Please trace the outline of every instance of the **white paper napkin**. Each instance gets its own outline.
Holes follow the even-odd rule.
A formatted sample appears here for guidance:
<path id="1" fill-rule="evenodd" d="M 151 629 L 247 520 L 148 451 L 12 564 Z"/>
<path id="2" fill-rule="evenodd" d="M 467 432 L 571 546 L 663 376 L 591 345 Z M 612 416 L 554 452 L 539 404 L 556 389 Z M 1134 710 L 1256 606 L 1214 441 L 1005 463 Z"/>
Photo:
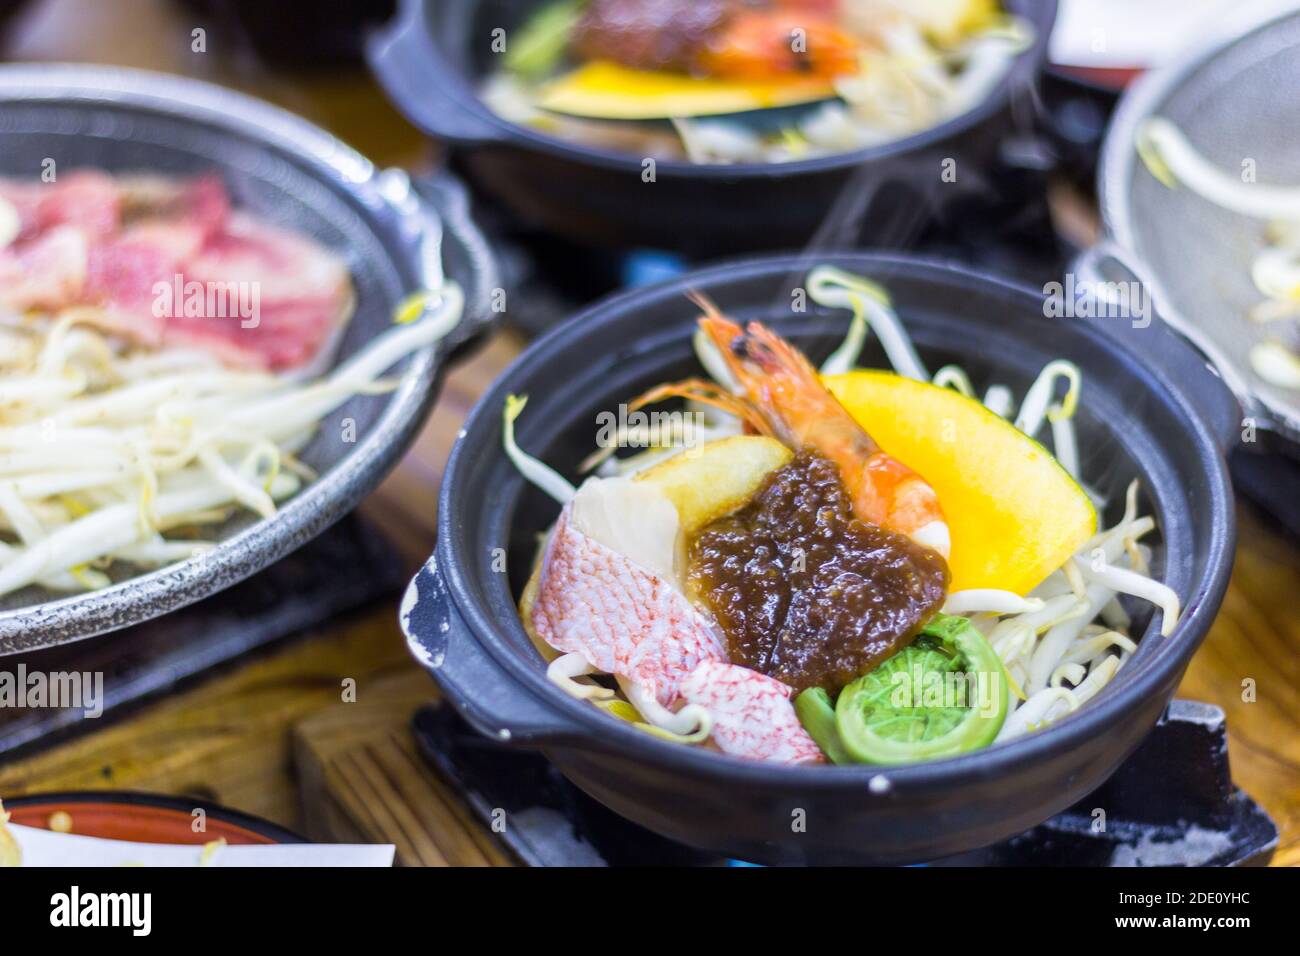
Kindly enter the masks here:
<path id="1" fill-rule="evenodd" d="M 1050 45 L 1050 60 L 1057 64 L 1098 68 L 1146 68 L 1160 66 L 1184 50 L 1234 34 L 1243 20 L 1254 22 L 1270 12 L 1280 13 L 1300 7 L 1300 0 L 1062 0 Z"/>
<path id="2" fill-rule="evenodd" d="M 200 865 L 205 847 L 136 843 L 69 834 L 11 824 L 8 828 L 22 850 L 22 866 L 65 867 L 115 867 L 140 865 L 151 867 L 194 867 Z M 205 865 L 217 867 L 392 867 L 395 849 L 393 845 L 303 844 L 222 846 L 208 853 Z"/>

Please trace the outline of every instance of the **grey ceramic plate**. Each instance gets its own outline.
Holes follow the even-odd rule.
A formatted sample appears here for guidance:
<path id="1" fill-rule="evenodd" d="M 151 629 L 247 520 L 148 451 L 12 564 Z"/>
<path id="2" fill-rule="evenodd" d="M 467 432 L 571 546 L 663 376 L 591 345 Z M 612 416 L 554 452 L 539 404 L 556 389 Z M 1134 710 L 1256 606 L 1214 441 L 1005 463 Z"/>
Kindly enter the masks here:
<path id="1" fill-rule="evenodd" d="M 356 398 L 327 417 L 303 457 L 320 475 L 268 521 L 236 516 L 219 530 L 220 545 L 201 557 L 145 574 L 126 577 L 99 591 L 66 597 L 31 588 L 0 599 L 0 655 L 70 642 L 140 622 L 208 596 L 256 572 L 313 537 L 342 516 L 379 482 L 407 447 L 435 397 L 443 358 L 489 321 L 488 298 L 499 282 L 489 248 L 469 219 L 466 198 L 455 182 L 441 178 L 416 191 L 401 170 L 383 171 L 326 132 L 278 108 L 213 85 L 167 75 L 76 65 L 0 66 L 0 175 L 35 178 L 51 158 L 60 172 L 82 167 L 177 174 L 220 172 L 237 203 L 277 223 L 307 232 L 348 258 L 357 297 L 357 310 L 338 348 L 338 360 L 352 354 L 390 323 L 394 307 L 411 291 L 436 285 L 444 271 L 467 291 L 464 321 L 446 342 L 411 356 L 397 371 L 401 385 L 389 395 Z M 343 418 L 356 422 L 356 442 L 340 442 Z"/>
<path id="2" fill-rule="evenodd" d="M 1246 4 L 1231 14 L 1232 39 L 1195 51 L 1139 80 L 1121 100 L 1105 142 L 1098 179 L 1103 216 L 1111 240 L 1089 254 L 1092 260 L 1113 256 L 1144 280 L 1161 315 L 1203 351 L 1259 426 L 1300 442 L 1300 394 L 1265 383 L 1252 371 L 1249 349 L 1273 331 L 1247 318 L 1248 310 L 1262 299 L 1249 276 L 1252 260 L 1264 247 L 1264 223 L 1222 209 L 1185 188 L 1169 189 L 1158 182 L 1138 159 L 1134 144 L 1138 129 L 1147 118 L 1158 115 L 1175 123 L 1198 150 L 1223 169 L 1238 169 L 1247 157 L 1255 162 L 1260 181 L 1279 185 L 1300 182 L 1300 151 L 1297 146 L 1300 123 L 1300 10 L 1278 15 L 1275 4 Z"/>

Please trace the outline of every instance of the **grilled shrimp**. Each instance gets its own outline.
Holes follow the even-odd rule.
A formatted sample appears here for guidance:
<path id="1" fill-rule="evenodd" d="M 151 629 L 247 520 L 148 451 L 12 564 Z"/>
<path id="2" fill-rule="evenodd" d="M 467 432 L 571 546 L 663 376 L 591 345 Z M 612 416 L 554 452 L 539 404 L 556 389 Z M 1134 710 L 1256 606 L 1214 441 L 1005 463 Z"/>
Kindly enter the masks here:
<path id="1" fill-rule="evenodd" d="M 859 47 L 857 41 L 838 27 L 833 16 L 799 5 L 781 4 L 776 10 L 738 6 L 722 28 L 714 34 L 696 61 L 707 75 L 742 80 L 768 80 L 794 76 L 831 78 L 858 72 Z M 798 47 L 792 40 L 797 36 L 803 39 Z"/>
<path id="2" fill-rule="evenodd" d="M 574 32 L 573 47 L 579 57 L 589 60 L 611 60 L 636 70 L 668 71 L 730 79 L 760 81 L 810 77 L 831 78 L 859 71 L 859 40 L 839 27 L 833 3 L 822 0 L 779 0 L 769 3 L 756 3 L 751 0 L 590 0 Z"/>
<path id="3" fill-rule="evenodd" d="M 905 535 L 948 558 L 951 538 L 936 493 L 921 476 L 885 452 L 825 387 L 810 362 L 790 344 L 756 321 L 744 328 L 724 317 L 712 303 L 699 299 L 706 313 L 698 322 L 717 347 L 749 403 L 758 410 L 774 435 L 792 448 L 812 451 L 836 464 L 858 518 Z"/>

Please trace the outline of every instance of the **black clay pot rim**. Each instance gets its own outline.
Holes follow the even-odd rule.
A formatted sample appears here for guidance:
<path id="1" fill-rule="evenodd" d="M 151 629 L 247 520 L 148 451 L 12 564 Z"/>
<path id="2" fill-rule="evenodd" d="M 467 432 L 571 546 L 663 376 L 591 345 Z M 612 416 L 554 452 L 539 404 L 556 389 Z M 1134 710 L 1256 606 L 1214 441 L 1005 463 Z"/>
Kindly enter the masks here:
<path id="1" fill-rule="evenodd" d="M 778 179 L 802 173 L 816 173 L 854 167 L 926 147 L 975 127 L 1002 108 L 1014 90 L 1030 85 L 1046 61 L 1048 46 L 1057 11 L 1057 0 L 1032 0 L 1032 11 L 1021 15 L 1031 21 L 1036 32 L 1032 45 L 1015 56 L 1006 74 L 978 105 L 938 125 L 894 141 L 844 153 L 782 163 L 696 164 L 679 160 L 655 160 L 655 170 L 672 178 L 694 178 L 707 180 Z M 502 118 L 483 101 L 470 78 L 465 78 L 472 95 L 464 98 L 449 89 L 446 94 L 503 135 L 502 141 L 561 158 L 625 173 L 641 174 L 643 158 L 621 151 L 587 146 L 552 137 Z M 398 16 L 418 19 L 423 29 L 422 36 L 428 36 L 429 26 L 425 21 L 424 0 L 407 0 L 407 10 Z M 456 145 L 481 145 L 481 139 L 442 137 Z"/>
<path id="2" fill-rule="evenodd" d="M 1179 676 L 1207 633 L 1227 589 L 1236 536 L 1235 514 L 1226 463 L 1209 429 L 1180 394 L 1177 383 L 1164 379 L 1167 388 L 1178 397 L 1204 466 L 1215 520 L 1205 572 L 1184 602 L 1183 614 L 1173 634 L 1163 638 L 1149 626 L 1142 640 L 1179 642 L 1175 652 L 1154 660 L 1136 679 L 1103 691 L 1078 712 L 1047 729 L 965 755 L 915 764 L 884 766 L 776 765 L 659 740 L 563 693 L 547 680 L 543 666 L 507 649 L 493 634 L 501 624 L 473 600 L 464 565 L 450 549 L 454 526 L 460 522 L 460 458 L 467 453 L 464 442 L 457 443 L 447 464 L 439 502 L 438 565 L 457 611 L 496 665 L 517 682 L 584 732 L 563 731 L 538 743 L 538 747 L 632 755 L 650 765 L 676 772 L 755 785 L 798 786 L 810 791 L 837 790 L 847 785 L 865 787 L 874 776 L 884 776 L 893 790 L 931 788 L 997 776 L 1015 767 L 1079 745 L 1136 709 L 1142 699 Z M 487 417 L 499 422 L 501 402 L 520 370 L 548 361 L 549 354 L 597 316 L 622 313 L 641 300 L 684 291 L 717 280 L 799 272 L 814 261 L 805 255 L 778 255 L 732 261 L 603 299 L 539 339 L 508 367 L 467 418 L 462 437 Z M 941 273 L 998 286 L 1021 295 L 1036 295 L 1034 289 L 932 257 L 844 253 L 816 257 L 816 262 L 851 267 L 871 274 L 898 271 Z M 1114 350 L 1118 346 L 1095 327 L 1080 323 L 1076 328 Z M 516 615 L 507 624 L 524 634 Z"/>

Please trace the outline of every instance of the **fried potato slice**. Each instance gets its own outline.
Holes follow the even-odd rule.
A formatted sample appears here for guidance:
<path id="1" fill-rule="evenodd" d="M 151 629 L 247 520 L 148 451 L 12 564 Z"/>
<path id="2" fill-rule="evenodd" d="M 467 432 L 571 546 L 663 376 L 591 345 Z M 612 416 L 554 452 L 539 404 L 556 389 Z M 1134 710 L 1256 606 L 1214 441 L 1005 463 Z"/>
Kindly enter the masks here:
<path id="1" fill-rule="evenodd" d="M 750 501 L 770 474 L 790 461 L 793 456 L 792 450 L 773 438 L 760 436 L 732 436 L 686 450 L 637 474 L 635 480 L 654 484 L 672 501 L 678 512 L 684 533 L 689 537 L 709 523 L 742 507 Z"/>

